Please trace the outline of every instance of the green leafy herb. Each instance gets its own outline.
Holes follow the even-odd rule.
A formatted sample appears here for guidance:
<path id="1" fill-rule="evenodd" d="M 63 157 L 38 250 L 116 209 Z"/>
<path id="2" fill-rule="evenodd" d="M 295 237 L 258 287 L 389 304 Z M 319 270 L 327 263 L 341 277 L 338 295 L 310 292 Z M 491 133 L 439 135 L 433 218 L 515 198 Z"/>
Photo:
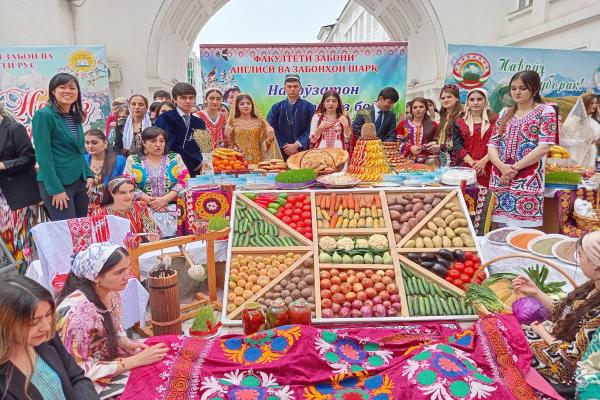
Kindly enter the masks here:
<path id="1" fill-rule="evenodd" d="M 210 218 L 208 225 L 208 230 L 211 231 L 219 231 L 228 227 L 229 227 L 229 221 L 224 217 L 217 216 Z"/>
<path id="2" fill-rule="evenodd" d="M 524 268 L 523 270 L 542 292 L 549 295 L 555 295 L 563 292 L 562 288 L 567 283 L 563 281 L 555 282 L 551 282 L 547 283 L 547 279 L 549 274 L 549 269 L 544 265 L 536 265 L 532 268 Z"/>
<path id="3" fill-rule="evenodd" d="M 191 329 L 195 331 L 199 331 L 206 332 L 212 330 L 216 325 L 216 320 L 212 306 L 208 305 L 200 308 L 198 310 L 192 325 Z"/>
<path id="4" fill-rule="evenodd" d="M 275 177 L 275 181 L 279 183 L 302 183 L 311 181 L 316 179 L 317 175 L 314 169 L 303 169 L 291 170 L 285 171 L 279 174 Z"/>
<path id="5" fill-rule="evenodd" d="M 510 307 L 503 303 L 495 293 L 486 285 L 468 284 L 466 293 L 465 294 L 465 299 L 467 303 L 473 306 L 480 304 L 490 311 L 495 312 L 500 312 L 504 310 L 510 310 Z"/>

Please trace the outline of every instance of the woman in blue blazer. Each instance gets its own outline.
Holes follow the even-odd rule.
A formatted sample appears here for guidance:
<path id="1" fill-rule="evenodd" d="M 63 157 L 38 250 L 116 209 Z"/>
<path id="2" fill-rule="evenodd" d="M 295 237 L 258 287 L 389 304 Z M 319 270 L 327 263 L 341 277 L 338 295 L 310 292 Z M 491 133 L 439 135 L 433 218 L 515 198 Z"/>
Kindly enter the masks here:
<path id="1" fill-rule="evenodd" d="M 90 129 L 85 134 L 85 147 L 88 153 L 84 157 L 94 175 L 94 183 L 88 190 L 89 203 L 88 208 L 88 215 L 92 215 L 93 211 L 101 205 L 109 181 L 115 177 L 122 175 L 126 164 L 126 158 L 121 155 L 116 154 L 105 135 L 100 129 Z"/>

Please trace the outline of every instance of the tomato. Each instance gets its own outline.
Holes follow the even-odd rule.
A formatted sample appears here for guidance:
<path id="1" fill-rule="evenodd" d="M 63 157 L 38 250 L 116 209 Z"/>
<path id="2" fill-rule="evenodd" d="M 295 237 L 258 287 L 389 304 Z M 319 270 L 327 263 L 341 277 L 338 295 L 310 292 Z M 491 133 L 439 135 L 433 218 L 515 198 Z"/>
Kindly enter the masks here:
<path id="1" fill-rule="evenodd" d="M 278 219 L 282 219 L 284 217 L 284 213 L 280 210 L 276 215 L 276 216 Z"/>
<path id="2" fill-rule="evenodd" d="M 296 215 L 301 216 L 303 212 L 301 208 L 302 207 L 296 207 L 293 209 L 293 213 Z"/>
<path id="3" fill-rule="evenodd" d="M 444 279 L 447 281 L 451 283 L 453 283 L 453 279 L 454 280 L 452 277 L 448 276 Z"/>
<path id="4" fill-rule="evenodd" d="M 284 215 L 289 217 L 293 215 L 293 211 L 291 209 L 287 209 L 284 211 Z"/>
<path id="5" fill-rule="evenodd" d="M 478 262 L 474 262 L 473 267 L 473 268 L 476 272 L 481 266 L 482 265 Z"/>
<path id="6" fill-rule="evenodd" d="M 304 221 L 304 225 L 307 226 L 312 226 L 312 220 L 310 219 L 305 219 Z"/>
<path id="7" fill-rule="evenodd" d="M 307 211 L 303 211 L 301 215 L 302 218 L 305 219 L 310 219 L 312 215 L 311 214 L 311 213 Z"/>
<path id="8" fill-rule="evenodd" d="M 468 275 L 463 273 L 462 275 L 461 273 L 459 279 L 466 283 L 471 281 L 471 277 Z"/>
<path id="9" fill-rule="evenodd" d="M 481 263 L 481 261 L 480 257 L 476 256 L 473 257 L 473 262 L 476 263 Z"/>
<path id="10" fill-rule="evenodd" d="M 296 229 L 296 231 L 300 232 L 298 233 L 304 234 L 305 232 L 305 228 L 302 226 L 298 226 L 297 224 Z"/>
<path id="11" fill-rule="evenodd" d="M 293 205 L 292 204 L 288 202 L 289 203 L 287 203 L 282 207 L 287 210 L 291 210 L 293 207 Z"/>
<path id="12" fill-rule="evenodd" d="M 450 269 L 448 272 L 448 278 L 450 278 L 450 280 L 457 279 L 461 275 L 459 270 L 454 269 Z"/>
<path id="13" fill-rule="evenodd" d="M 296 202 L 296 196 L 289 196 L 288 199 L 288 203 L 293 204 Z"/>
<path id="14" fill-rule="evenodd" d="M 475 271 L 476 270 L 471 267 L 465 267 L 463 273 L 471 277 L 474 275 Z"/>
<path id="15" fill-rule="evenodd" d="M 298 221 L 297 223 L 297 227 L 305 227 L 305 225 L 303 221 Z"/>
<path id="16" fill-rule="evenodd" d="M 480 284 L 485 280 L 479 277 L 477 278 L 476 279 L 476 283 L 478 284 Z"/>
<path id="17" fill-rule="evenodd" d="M 289 226 L 294 229 L 296 229 L 296 224 L 293 222 L 292 222 L 288 224 L 290 225 Z"/>
<path id="18" fill-rule="evenodd" d="M 299 202 L 303 202 L 307 198 L 306 194 L 302 193 L 300 193 L 297 197 L 297 201 Z"/>
<path id="19" fill-rule="evenodd" d="M 461 287 L 464 285 L 463 281 L 460 279 L 454 279 L 452 282 L 454 285 L 460 288 Z"/>
<path id="20" fill-rule="evenodd" d="M 457 270 L 462 272 L 463 271 L 465 267 L 464 263 L 459 262 L 455 262 L 452 267 Z"/>
<path id="21" fill-rule="evenodd" d="M 309 212 L 311 211 L 311 207 L 310 204 L 304 204 L 302 208 L 303 211 L 307 211 Z"/>
<path id="22" fill-rule="evenodd" d="M 472 268 L 474 263 L 472 262 L 474 261 L 468 260 L 464 262 L 465 268 L 470 268 L 468 267 Z"/>
<path id="23" fill-rule="evenodd" d="M 311 240 L 312 240 L 313 237 L 312 232 L 308 232 L 304 234 L 305 237 Z"/>
<path id="24" fill-rule="evenodd" d="M 292 222 L 290 217 L 288 216 L 284 216 L 282 219 L 283 222 L 289 225 Z"/>
<path id="25" fill-rule="evenodd" d="M 304 205 L 310 205 L 310 199 L 308 198 L 306 198 L 303 202 Z"/>
<path id="26" fill-rule="evenodd" d="M 465 260 L 470 261 L 468 260 L 472 260 L 473 255 L 474 257 L 473 253 L 469 252 L 465 252 Z"/>
<path id="27" fill-rule="evenodd" d="M 301 220 L 300 216 L 296 214 L 295 214 L 291 216 L 292 220 L 292 221 L 297 222 Z"/>

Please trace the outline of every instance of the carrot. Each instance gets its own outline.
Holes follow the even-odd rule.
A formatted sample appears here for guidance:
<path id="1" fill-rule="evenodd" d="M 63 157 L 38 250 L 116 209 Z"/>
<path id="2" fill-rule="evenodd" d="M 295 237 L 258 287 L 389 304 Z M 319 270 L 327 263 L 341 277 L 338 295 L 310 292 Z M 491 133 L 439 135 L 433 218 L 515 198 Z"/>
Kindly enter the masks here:
<path id="1" fill-rule="evenodd" d="M 382 208 L 381 199 L 379 195 L 374 195 L 374 203 L 376 208 Z"/>
<path id="2" fill-rule="evenodd" d="M 337 196 L 336 198 L 335 209 L 337 210 L 342 203 L 342 196 L 338 196 L 336 195 Z"/>
<path id="3" fill-rule="evenodd" d="M 320 208 L 321 206 L 321 196 L 317 195 L 315 197 L 316 206 Z"/>
<path id="4" fill-rule="evenodd" d="M 359 213 L 360 211 L 360 200 L 361 196 L 359 195 L 355 195 L 354 198 L 354 209 L 355 213 Z"/>
<path id="5" fill-rule="evenodd" d="M 348 202 L 347 197 L 348 196 L 344 195 L 342 197 L 342 203 L 343 209 L 348 209 Z"/>
<path id="6" fill-rule="evenodd" d="M 366 203 L 365 198 L 366 196 L 361 195 L 360 207 L 362 208 L 366 207 Z"/>
<path id="7" fill-rule="evenodd" d="M 352 210 L 355 208 L 354 205 L 354 199 L 352 193 L 348 194 L 348 208 Z"/>
<path id="8" fill-rule="evenodd" d="M 335 228 L 336 225 L 339 218 L 340 217 L 336 214 L 333 214 L 332 218 L 331 218 L 329 227 L 331 228 Z"/>
<path id="9" fill-rule="evenodd" d="M 329 206 L 330 214 L 333 214 L 335 211 L 337 207 L 336 204 L 336 194 L 335 192 L 330 195 L 331 204 L 330 202 Z"/>

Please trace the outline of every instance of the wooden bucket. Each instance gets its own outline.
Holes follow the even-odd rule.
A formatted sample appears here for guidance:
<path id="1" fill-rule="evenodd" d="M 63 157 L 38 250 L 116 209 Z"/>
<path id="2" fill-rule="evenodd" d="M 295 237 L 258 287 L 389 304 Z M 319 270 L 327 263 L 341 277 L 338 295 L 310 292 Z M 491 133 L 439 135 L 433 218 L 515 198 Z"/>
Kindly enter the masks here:
<path id="1" fill-rule="evenodd" d="M 180 310 L 180 300 L 178 284 L 178 276 L 177 271 L 170 269 L 163 269 L 151 272 L 148 280 L 148 284 L 150 296 L 151 319 L 153 335 L 180 335 L 182 332 L 182 328 Z"/>

